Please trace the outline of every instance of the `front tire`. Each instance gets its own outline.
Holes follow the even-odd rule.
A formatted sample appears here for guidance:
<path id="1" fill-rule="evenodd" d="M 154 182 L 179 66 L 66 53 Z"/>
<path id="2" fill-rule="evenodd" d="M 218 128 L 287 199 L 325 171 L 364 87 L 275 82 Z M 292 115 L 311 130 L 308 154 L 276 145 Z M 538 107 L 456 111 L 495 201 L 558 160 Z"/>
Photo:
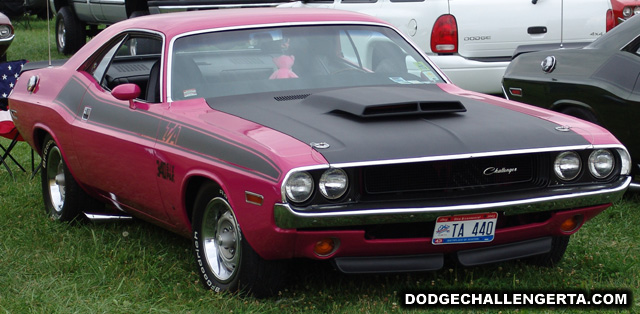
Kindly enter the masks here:
<path id="1" fill-rule="evenodd" d="M 46 136 L 43 147 L 41 179 L 43 200 L 45 209 L 49 216 L 55 220 L 64 222 L 73 221 L 80 218 L 83 210 L 92 209 L 96 209 L 99 203 L 88 195 L 77 183 L 71 174 L 64 160 L 59 146 L 51 136 Z"/>
<path id="2" fill-rule="evenodd" d="M 79 50 L 86 42 L 86 32 L 85 25 L 77 17 L 72 9 L 68 6 L 64 6 L 59 11 L 56 18 L 56 42 L 58 51 L 63 54 L 70 55 Z"/>
<path id="3" fill-rule="evenodd" d="M 196 198 L 193 217 L 193 235 L 194 251 L 201 279 L 205 287 L 217 292 L 224 291 L 234 292 L 239 291 L 247 292 L 257 297 L 263 297 L 274 295 L 282 286 L 284 274 L 284 269 L 280 262 L 264 260 L 255 252 L 243 236 L 232 208 L 225 197 L 221 189 L 215 184 L 208 184 L 201 188 Z"/>

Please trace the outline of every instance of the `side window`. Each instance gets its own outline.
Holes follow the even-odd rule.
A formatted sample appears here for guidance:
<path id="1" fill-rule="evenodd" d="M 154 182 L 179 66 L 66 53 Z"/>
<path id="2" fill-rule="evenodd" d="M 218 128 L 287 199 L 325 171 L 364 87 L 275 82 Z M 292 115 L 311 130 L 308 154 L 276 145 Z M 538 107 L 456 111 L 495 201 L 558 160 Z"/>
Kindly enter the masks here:
<path id="1" fill-rule="evenodd" d="M 107 69 L 113 57 L 117 50 L 121 46 L 122 41 L 118 41 L 114 46 L 107 50 L 105 54 L 92 63 L 91 67 L 87 71 L 92 74 L 92 75 L 97 82 L 102 82 Z"/>
<path id="2" fill-rule="evenodd" d="M 163 42 L 160 36 L 138 32 L 124 35 L 120 40 L 112 41 L 101 56 L 97 57 L 87 70 L 104 89 L 109 91 L 121 84 L 130 83 L 138 85 L 141 90 L 140 99 L 150 102 L 159 102 L 160 97 L 159 87 L 160 73 L 159 69 Z"/>

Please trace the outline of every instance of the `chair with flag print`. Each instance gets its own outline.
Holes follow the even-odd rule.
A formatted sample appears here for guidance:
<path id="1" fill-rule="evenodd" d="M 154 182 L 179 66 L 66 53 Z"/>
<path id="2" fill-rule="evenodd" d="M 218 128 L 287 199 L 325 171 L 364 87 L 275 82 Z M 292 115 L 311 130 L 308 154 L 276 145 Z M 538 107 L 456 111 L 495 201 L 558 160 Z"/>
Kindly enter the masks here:
<path id="1" fill-rule="evenodd" d="M 9 162 L 14 162 L 23 172 L 27 172 L 22 165 L 10 154 L 18 142 L 23 141 L 23 139 L 17 130 L 14 124 L 8 108 L 8 96 L 13 88 L 23 66 L 28 61 L 24 60 L 20 60 L 14 61 L 0 63 L 0 136 L 7 138 L 11 141 L 6 147 L 0 143 L 0 152 L 1 156 L 0 161 L 7 171 L 13 178 L 13 173 L 9 166 Z"/>

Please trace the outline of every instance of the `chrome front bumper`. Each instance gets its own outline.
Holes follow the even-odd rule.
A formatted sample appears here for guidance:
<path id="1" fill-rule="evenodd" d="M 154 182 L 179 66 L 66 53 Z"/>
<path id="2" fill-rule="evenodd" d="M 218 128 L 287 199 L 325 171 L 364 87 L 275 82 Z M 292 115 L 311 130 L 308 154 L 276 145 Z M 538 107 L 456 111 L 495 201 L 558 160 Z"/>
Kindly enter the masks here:
<path id="1" fill-rule="evenodd" d="M 507 215 L 513 215 L 526 213 L 573 209 L 611 203 L 620 199 L 631 183 L 631 177 L 624 177 L 615 182 L 594 186 L 565 188 L 561 187 L 549 188 L 536 192 L 528 192 L 520 195 L 520 198 L 512 196 L 510 198 L 500 199 L 501 195 L 492 196 L 492 201 L 487 201 L 488 197 L 473 199 L 485 201 L 471 202 L 463 204 L 424 206 L 397 206 L 369 208 L 346 206 L 342 208 L 327 208 L 311 212 L 298 210 L 285 203 L 278 203 L 274 205 L 274 212 L 275 222 L 278 227 L 286 229 L 305 228 L 332 227 L 413 222 L 421 222 L 434 221 L 438 216 L 464 214 L 491 211 L 500 211 Z"/>

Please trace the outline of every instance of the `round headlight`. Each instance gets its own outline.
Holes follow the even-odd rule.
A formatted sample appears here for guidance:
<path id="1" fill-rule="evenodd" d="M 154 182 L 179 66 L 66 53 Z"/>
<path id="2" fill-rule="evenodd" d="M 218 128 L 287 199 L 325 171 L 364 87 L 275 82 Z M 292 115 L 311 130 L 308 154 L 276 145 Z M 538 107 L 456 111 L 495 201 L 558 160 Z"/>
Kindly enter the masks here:
<path id="1" fill-rule="evenodd" d="M 299 203 L 308 200 L 311 196 L 313 192 L 314 186 L 314 182 L 312 177 L 309 173 L 305 172 L 295 172 L 289 176 L 285 184 L 286 195 L 291 201 Z"/>
<path id="2" fill-rule="evenodd" d="M 591 173 L 594 177 L 598 179 L 602 179 L 607 177 L 613 172 L 615 165 L 615 158 L 611 151 L 603 149 L 599 149 L 592 152 L 589 157 L 589 169 Z"/>
<path id="3" fill-rule="evenodd" d="M 10 26 L 8 25 L 0 25 L 0 39 L 3 39 L 11 37 L 12 33 L 12 30 Z"/>
<path id="4" fill-rule="evenodd" d="M 556 157 L 554 164 L 554 170 L 557 177 L 563 180 L 568 181 L 575 179 L 580 173 L 581 169 L 581 162 L 580 158 L 578 154 L 574 152 L 563 152 Z"/>
<path id="5" fill-rule="evenodd" d="M 626 18 L 630 17 L 632 14 L 632 8 L 627 6 L 628 7 L 624 7 L 622 11 L 623 16 Z"/>
<path id="6" fill-rule="evenodd" d="M 336 168 L 332 168 L 325 171 L 322 175 L 319 182 L 319 189 L 321 193 L 325 198 L 333 200 L 339 198 L 344 195 L 348 188 L 348 178 L 346 172 L 341 169 Z"/>
<path id="7" fill-rule="evenodd" d="M 640 6 L 636 6 L 634 9 L 634 15 L 640 14 Z"/>

